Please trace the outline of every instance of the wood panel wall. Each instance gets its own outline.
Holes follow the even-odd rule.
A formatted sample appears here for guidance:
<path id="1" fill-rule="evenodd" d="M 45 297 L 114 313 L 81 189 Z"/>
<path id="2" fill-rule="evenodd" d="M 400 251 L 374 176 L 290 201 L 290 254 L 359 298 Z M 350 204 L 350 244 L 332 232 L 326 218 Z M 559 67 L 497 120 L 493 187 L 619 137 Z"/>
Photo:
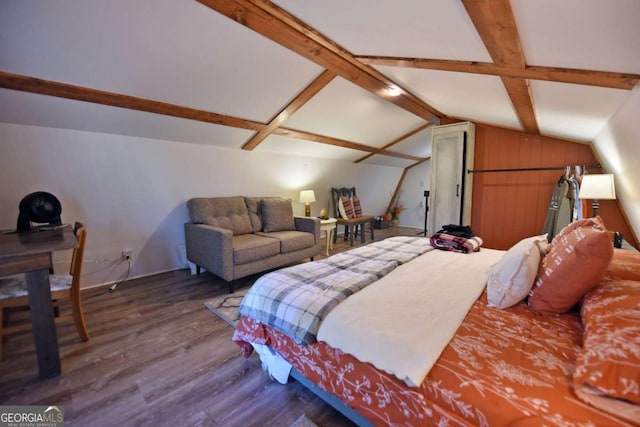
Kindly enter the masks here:
<path id="1" fill-rule="evenodd" d="M 501 249 L 507 249 L 523 238 L 542 233 L 549 202 L 553 189 L 563 172 L 559 171 L 519 171 L 517 172 L 491 172 L 474 174 L 473 193 L 473 206 L 471 226 L 475 233 L 483 238 L 486 247 Z M 591 165 L 599 163 L 590 145 L 551 138 L 480 124 L 476 125 L 474 170 L 487 169 L 532 168 L 572 165 Z M 616 201 L 601 201 L 598 213 L 603 219 L 608 229 L 621 232 L 632 245 L 638 246 Z M 588 201 L 588 215 L 592 215 L 591 205 Z M 593 169 L 589 173 L 599 173 L 604 171 Z"/>

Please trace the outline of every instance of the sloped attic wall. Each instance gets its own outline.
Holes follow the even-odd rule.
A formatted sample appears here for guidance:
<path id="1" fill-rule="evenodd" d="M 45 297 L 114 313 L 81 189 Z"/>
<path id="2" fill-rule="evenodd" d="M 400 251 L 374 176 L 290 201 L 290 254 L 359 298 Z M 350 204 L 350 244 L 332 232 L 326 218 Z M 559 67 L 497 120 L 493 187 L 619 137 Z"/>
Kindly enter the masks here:
<path id="1" fill-rule="evenodd" d="M 180 253 L 184 240 L 183 223 L 189 220 L 185 202 L 194 196 L 228 196 L 233 195 L 290 197 L 293 201 L 294 214 L 304 215 L 303 205 L 297 202 L 300 189 L 314 189 L 318 201 L 312 205 L 312 215 L 317 216 L 322 207 L 329 208 L 331 186 L 356 186 L 365 207 L 372 212 L 383 212 L 402 172 L 399 168 L 269 153 L 248 152 L 205 145 L 92 132 L 0 123 L 1 144 L 0 171 L 0 229 L 15 229 L 20 199 L 32 191 L 49 191 L 59 198 L 63 207 L 62 218 L 64 222 L 83 221 L 88 228 L 87 247 L 83 275 L 83 286 L 107 283 L 123 279 L 127 265 L 119 259 L 123 248 L 133 248 L 133 263 L 130 277 L 142 276 L 187 266 Z M 70 254 L 57 254 L 54 263 L 57 271 L 67 269 Z"/>
<path id="2" fill-rule="evenodd" d="M 614 173 L 615 179 L 616 191 L 620 205 L 623 209 L 629 223 L 635 233 L 636 237 L 640 237 L 640 167 L 640 119 L 640 85 L 636 85 L 631 96 L 607 123 L 597 136 L 594 145 L 608 173 Z"/>

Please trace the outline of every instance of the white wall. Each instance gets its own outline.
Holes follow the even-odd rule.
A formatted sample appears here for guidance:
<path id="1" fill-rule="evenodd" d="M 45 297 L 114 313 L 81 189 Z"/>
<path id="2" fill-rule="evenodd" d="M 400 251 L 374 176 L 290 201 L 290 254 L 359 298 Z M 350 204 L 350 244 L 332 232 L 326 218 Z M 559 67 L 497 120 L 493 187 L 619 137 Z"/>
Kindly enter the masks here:
<path id="1" fill-rule="evenodd" d="M 314 189 L 318 201 L 312 205 L 312 215 L 317 216 L 323 206 L 330 211 L 330 187 L 355 186 L 366 213 L 383 214 L 403 169 L 314 158 L 305 158 L 192 144 L 101 133 L 0 123 L 0 229 L 15 229 L 20 199 L 34 191 L 48 191 L 61 201 L 63 222 L 83 221 L 88 229 L 87 250 L 83 276 L 83 286 L 114 282 L 124 277 L 127 264 L 120 261 L 121 249 L 133 248 L 132 277 L 185 267 L 179 248 L 184 242 L 183 223 L 189 220 L 185 202 L 194 196 L 229 196 L 233 195 L 264 196 L 276 195 L 292 198 L 295 215 L 304 215 L 304 207 L 297 202 L 300 189 Z M 57 272 L 66 268 L 70 254 L 58 254 L 54 259 Z"/>
<path id="2" fill-rule="evenodd" d="M 400 216 L 400 225 L 419 228 L 423 231 L 425 224 L 425 212 L 426 200 L 424 194 L 424 190 L 429 190 L 430 186 L 431 162 L 429 160 L 408 170 L 402 185 L 401 192 L 398 199 L 405 209 Z M 437 230 L 428 230 L 428 236 Z"/>
<path id="3" fill-rule="evenodd" d="M 631 95 L 627 101 L 609 120 L 606 125 L 600 132 L 593 143 L 608 173 L 613 173 L 615 177 L 616 194 L 637 237 L 640 237 L 640 110 L 640 83 L 633 90 Z"/>

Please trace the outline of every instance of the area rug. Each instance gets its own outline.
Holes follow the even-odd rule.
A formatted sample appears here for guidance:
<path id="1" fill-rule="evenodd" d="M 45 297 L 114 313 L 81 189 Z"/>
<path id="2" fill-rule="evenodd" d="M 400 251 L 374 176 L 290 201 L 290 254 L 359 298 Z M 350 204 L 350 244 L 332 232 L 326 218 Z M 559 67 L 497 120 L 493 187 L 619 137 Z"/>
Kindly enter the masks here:
<path id="1" fill-rule="evenodd" d="M 224 294 L 203 303 L 207 308 L 226 322 L 231 326 L 235 328 L 240 320 L 240 317 L 238 313 L 238 309 L 243 298 L 249 288 L 245 288 L 236 291 L 231 294 Z"/>

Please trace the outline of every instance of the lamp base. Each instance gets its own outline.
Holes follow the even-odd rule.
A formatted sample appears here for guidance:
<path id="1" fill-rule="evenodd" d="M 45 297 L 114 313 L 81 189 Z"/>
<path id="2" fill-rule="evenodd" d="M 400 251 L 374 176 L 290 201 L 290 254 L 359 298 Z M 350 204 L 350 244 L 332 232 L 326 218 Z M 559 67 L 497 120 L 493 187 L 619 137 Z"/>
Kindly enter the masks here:
<path id="1" fill-rule="evenodd" d="M 311 216 L 310 211 L 310 203 L 305 203 L 305 215 L 306 217 L 310 217 Z"/>
<path id="2" fill-rule="evenodd" d="M 596 218 L 599 207 L 599 203 L 598 200 L 594 200 L 592 203 L 593 215 L 594 218 L 595 216 Z"/>

